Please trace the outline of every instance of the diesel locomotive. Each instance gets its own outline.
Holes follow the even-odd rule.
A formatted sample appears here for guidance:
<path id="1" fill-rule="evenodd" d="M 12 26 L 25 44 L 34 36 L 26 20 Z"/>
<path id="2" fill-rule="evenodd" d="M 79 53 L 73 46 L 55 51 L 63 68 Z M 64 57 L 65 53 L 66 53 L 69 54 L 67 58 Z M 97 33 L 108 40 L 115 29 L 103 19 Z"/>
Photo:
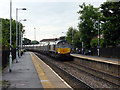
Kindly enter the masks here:
<path id="1" fill-rule="evenodd" d="M 60 41 L 56 41 L 55 44 L 52 44 L 48 47 L 50 47 L 49 50 L 50 57 L 51 56 L 60 58 L 63 57 L 70 57 L 71 48 L 72 48 L 70 43 L 69 43 L 65 40 L 58 40 Z"/>
<path id="2" fill-rule="evenodd" d="M 36 51 L 50 56 L 55 58 L 66 59 L 70 59 L 71 58 L 70 53 L 71 53 L 72 45 L 65 40 L 55 40 L 54 42 L 50 42 L 46 44 L 45 43 L 40 45 L 36 45 L 32 46 L 34 45 L 30 46 L 25 46 L 25 47 L 27 50 Z"/>

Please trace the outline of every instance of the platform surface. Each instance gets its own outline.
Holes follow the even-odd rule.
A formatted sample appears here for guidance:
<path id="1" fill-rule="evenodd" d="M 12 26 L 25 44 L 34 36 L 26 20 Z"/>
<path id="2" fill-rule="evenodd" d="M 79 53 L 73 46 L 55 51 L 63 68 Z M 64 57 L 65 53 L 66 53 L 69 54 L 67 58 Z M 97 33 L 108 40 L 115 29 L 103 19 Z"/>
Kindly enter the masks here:
<path id="1" fill-rule="evenodd" d="M 3 82 L 4 80 L 8 81 L 10 86 L 8 87 L 11 88 L 43 88 L 41 82 L 39 80 L 39 76 L 38 78 L 37 72 L 35 68 L 29 53 L 24 53 L 24 54 L 20 59 L 19 57 L 19 61 L 17 64 L 14 60 L 14 63 L 12 65 L 12 70 L 11 74 L 8 70 L 8 67 L 7 69 L 3 71 L 2 76 Z"/>
<path id="2" fill-rule="evenodd" d="M 38 73 L 38 75 L 44 88 L 63 88 L 66 89 L 64 88 L 68 89 L 72 89 L 58 74 L 54 71 L 46 64 L 39 58 L 33 53 L 30 53 L 33 61 L 35 64 L 36 69 Z"/>
<path id="3" fill-rule="evenodd" d="M 120 65 L 120 59 L 110 58 L 103 57 L 93 56 L 88 55 L 76 54 L 72 54 L 70 55 L 74 57 L 81 58 L 91 60 L 97 61 L 100 62 L 110 63 L 111 64 Z"/>
<path id="4" fill-rule="evenodd" d="M 21 58 L 19 58 L 19 62 L 17 63 L 14 61 L 12 65 L 12 70 L 11 74 L 8 70 L 8 68 L 5 69 L 2 74 L 2 78 L 3 82 L 4 80 L 8 82 L 9 86 L 9 88 L 42 88 L 40 89 L 49 88 L 61 88 L 72 89 L 62 78 L 57 75 L 57 73 L 56 73 L 47 65 L 33 53 L 31 52 L 25 52 Z"/>

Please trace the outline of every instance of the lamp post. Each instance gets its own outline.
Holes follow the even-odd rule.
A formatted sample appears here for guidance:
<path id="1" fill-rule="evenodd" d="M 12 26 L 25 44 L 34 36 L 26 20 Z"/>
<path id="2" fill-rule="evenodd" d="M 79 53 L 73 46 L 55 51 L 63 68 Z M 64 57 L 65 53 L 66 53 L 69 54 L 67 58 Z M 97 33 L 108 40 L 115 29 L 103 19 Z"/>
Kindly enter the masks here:
<path id="1" fill-rule="evenodd" d="M 98 47 L 97 45 L 98 56 L 100 56 L 100 48 L 99 50 L 100 46 L 99 44 L 100 40 L 99 42 L 100 37 L 99 32 L 99 19 L 98 21 L 94 22 L 98 24 L 97 31 L 98 29 Z"/>
<path id="2" fill-rule="evenodd" d="M 24 39 L 23 42 L 24 40 L 23 46 L 25 49 L 25 37 L 26 35 L 24 33 L 23 38 Z"/>
<path id="3" fill-rule="evenodd" d="M 82 43 L 82 54 L 84 55 L 83 43 L 83 40 Z"/>
<path id="4" fill-rule="evenodd" d="M 82 53 L 84 56 L 84 52 L 83 43 L 82 38 L 80 38 L 80 41 L 82 41 Z"/>
<path id="5" fill-rule="evenodd" d="M 12 70 L 12 45 L 11 47 L 12 40 L 11 36 L 12 24 L 12 0 L 10 0 L 10 49 L 9 62 L 9 72 L 13 71 Z"/>
<path id="6" fill-rule="evenodd" d="M 22 19 L 24 20 L 20 20 L 19 23 L 19 57 L 21 57 L 21 27 L 20 22 L 22 21 L 26 21 L 26 19 Z"/>
<path id="7" fill-rule="evenodd" d="M 18 10 L 26 10 L 26 8 L 16 8 L 16 63 L 18 63 Z"/>
<path id="8" fill-rule="evenodd" d="M 100 52 L 99 47 L 100 49 L 99 42 L 100 37 L 99 34 L 99 20 L 98 22 L 98 56 L 100 56 Z"/>
<path id="9" fill-rule="evenodd" d="M 21 33 L 21 51 L 23 46 L 22 44 L 24 43 L 22 43 L 23 41 L 22 34 L 23 36 L 22 30 Z M 24 25 L 23 28 L 25 27 Z M 26 19 L 25 20 L 26 22 Z"/>

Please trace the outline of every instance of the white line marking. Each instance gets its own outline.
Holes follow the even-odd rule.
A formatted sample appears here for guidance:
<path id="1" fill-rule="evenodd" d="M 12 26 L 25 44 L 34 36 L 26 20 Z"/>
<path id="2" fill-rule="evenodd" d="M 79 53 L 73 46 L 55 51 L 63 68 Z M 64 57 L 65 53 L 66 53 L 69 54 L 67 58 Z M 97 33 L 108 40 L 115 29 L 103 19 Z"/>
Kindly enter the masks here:
<path id="1" fill-rule="evenodd" d="M 41 82 L 48 82 L 50 80 L 41 80 Z"/>
<path id="2" fill-rule="evenodd" d="M 32 52 L 37 58 L 39 60 L 45 64 L 49 69 L 50 67 L 50 69 L 53 73 L 59 77 L 59 79 L 61 79 L 64 83 L 65 84 L 70 88 L 73 90 L 74 90 L 71 86 L 64 81 L 53 69 L 45 63 L 37 56 Z"/>

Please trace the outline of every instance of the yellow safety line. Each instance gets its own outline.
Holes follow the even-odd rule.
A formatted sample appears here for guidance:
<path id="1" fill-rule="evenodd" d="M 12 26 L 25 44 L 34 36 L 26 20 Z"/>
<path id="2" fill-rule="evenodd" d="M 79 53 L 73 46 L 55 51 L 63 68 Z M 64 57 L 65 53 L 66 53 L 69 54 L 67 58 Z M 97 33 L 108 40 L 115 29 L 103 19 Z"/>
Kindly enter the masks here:
<path id="1" fill-rule="evenodd" d="M 40 61 L 36 59 L 38 58 L 34 58 L 36 57 L 31 53 L 30 52 L 31 57 L 36 69 L 40 80 L 44 89 L 47 88 L 53 88 L 52 84 L 50 82 L 46 76 L 44 72 L 41 68 L 40 65 Z"/>

